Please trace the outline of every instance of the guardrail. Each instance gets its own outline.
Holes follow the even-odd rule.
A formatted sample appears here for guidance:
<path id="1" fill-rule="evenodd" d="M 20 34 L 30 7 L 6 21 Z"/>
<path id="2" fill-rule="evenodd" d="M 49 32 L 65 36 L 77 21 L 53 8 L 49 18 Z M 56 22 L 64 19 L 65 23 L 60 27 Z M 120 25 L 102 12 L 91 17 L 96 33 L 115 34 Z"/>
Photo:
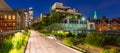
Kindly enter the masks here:
<path id="1" fill-rule="evenodd" d="M 101 31 L 95 30 L 71 30 L 76 33 L 79 33 L 83 32 L 87 34 L 89 32 L 100 32 L 104 34 L 104 35 L 115 36 L 120 36 L 120 30 L 105 30 Z M 66 30 L 65 29 L 65 31 L 66 31 Z M 69 30 L 68 29 L 68 31 L 69 31 Z"/>
<path id="2" fill-rule="evenodd" d="M 16 30 L 12 31 L 0 32 L 0 35 L 8 34 L 13 33 L 20 32 L 22 30 Z"/>
<path id="3" fill-rule="evenodd" d="M 10 36 L 12 36 L 10 35 L 20 31 L 22 30 L 16 30 L 12 31 L 0 32 L 0 46 L 4 40 Z"/>

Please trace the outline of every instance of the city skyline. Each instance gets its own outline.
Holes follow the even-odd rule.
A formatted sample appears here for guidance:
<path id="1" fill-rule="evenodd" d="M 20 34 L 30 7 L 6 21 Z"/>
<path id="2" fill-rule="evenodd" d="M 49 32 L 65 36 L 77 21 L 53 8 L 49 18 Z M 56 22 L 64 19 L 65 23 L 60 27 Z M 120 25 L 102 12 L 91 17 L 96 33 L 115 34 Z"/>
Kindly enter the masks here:
<path id="1" fill-rule="evenodd" d="M 29 7 L 33 7 L 34 13 L 34 17 L 36 17 L 40 15 L 40 13 L 49 13 L 50 9 L 51 6 L 56 2 L 62 2 L 65 6 L 69 6 L 73 8 L 75 8 L 81 11 L 79 12 L 82 13 L 86 18 L 89 17 L 93 18 L 94 17 L 94 13 L 95 9 L 98 17 L 99 18 L 101 18 L 103 16 L 107 16 L 109 18 L 113 18 L 120 17 L 119 15 L 120 13 L 120 9 L 119 11 L 120 7 L 120 2 L 119 4 L 120 1 L 118 0 L 96 0 L 98 1 L 94 0 L 90 0 L 92 1 L 86 0 L 87 1 L 79 0 L 74 0 L 76 1 L 70 0 L 51 0 L 53 1 L 47 0 L 42 1 L 44 0 L 13 0 L 11 3 L 11 0 L 6 0 L 7 3 L 14 9 L 24 8 L 28 9 Z"/>

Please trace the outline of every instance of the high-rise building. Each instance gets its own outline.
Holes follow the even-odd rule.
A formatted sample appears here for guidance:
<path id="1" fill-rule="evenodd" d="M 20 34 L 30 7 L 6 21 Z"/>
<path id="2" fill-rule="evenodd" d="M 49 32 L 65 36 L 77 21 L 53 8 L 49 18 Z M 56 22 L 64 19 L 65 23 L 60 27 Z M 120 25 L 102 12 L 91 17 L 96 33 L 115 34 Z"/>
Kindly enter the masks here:
<path id="1" fill-rule="evenodd" d="M 51 10 L 55 10 L 56 12 L 67 13 L 71 14 L 82 15 L 78 12 L 80 11 L 75 9 L 76 8 L 67 7 L 69 6 L 64 6 L 63 3 L 57 2 L 56 2 L 52 5 Z"/>
<path id="2" fill-rule="evenodd" d="M 62 22 L 66 22 L 69 23 L 69 21 L 72 22 L 77 22 L 78 20 L 76 19 L 81 19 L 82 15 L 79 11 L 78 9 L 77 11 L 77 9 L 66 6 L 62 5 L 64 4 L 60 2 L 56 2 L 52 5 L 51 10 L 52 11 L 54 11 L 58 13 L 62 14 L 60 20 L 61 18 Z M 73 21 L 73 19 L 74 19 L 74 20 Z"/>
<path id="3" fill-rule="evenodd" d="M 94 19 L 97 19 L 97 14 L 95 10 L 94 13 Z"/>
<path id="4" fill-rule="evenodd" d="M 32 25 L 33 21 L 33 8 L 31 7 L 29 7 L 29 25 Z"/>
<path id="5" fill-rule="evenodd" d="M 77 11 L 77 9 L 66 6 L 63 5 L 63 3 L 57 2 L 56 2 L 52 5 L 51 10 L 52 11 L 53 10 L 54 11 L 62 14 L 61 18 L 62 16 L 61 20 L 62 19 L 63 22 L 61 23 L 65 23 L 62 25 L 64 25 L 64 29 L 71 30 L 94 30 L 95 26 L 94 23 L 88 21 L 84 18 L 83 17 L 81 13 L 80 13 L 78 9 Z M 96 17 L 97 17 L 97 16 L 96 15 Z"/>

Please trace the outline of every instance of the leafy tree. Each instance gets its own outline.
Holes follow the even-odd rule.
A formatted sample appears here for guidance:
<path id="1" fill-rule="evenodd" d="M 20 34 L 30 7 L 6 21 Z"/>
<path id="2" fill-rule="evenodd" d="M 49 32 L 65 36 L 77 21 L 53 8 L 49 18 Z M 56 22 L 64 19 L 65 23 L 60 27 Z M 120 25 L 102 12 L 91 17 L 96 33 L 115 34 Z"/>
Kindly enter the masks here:
<path id="1" fill-rule="evenodd" d="M 108 18 L 106 16 L 102 16 L 101 21 L 104 22 L 108 22 Z"/>
<path id="2" fill-rule="evenodd" d="M 62 21 L 61 16 L 62 18 L 62 13 L 56 12 L 55 10 L 51 10 L 50 15 L 52 23 L 58 23 Z"/>

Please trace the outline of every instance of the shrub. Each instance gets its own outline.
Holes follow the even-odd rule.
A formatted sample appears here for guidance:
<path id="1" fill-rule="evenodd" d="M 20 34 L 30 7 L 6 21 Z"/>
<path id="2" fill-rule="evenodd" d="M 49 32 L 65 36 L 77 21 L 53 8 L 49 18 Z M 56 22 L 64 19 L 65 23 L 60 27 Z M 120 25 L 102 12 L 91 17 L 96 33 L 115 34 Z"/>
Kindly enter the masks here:
<path id="1" fill-rule="evenodd" d="M 105 40 L 106 43 L 104 44 L 111 45 L 120 46 L 120 37 L 112 36 L 107 36 L 106 35 Z"/>
<path id="2" fill-rule="evenodd" d="M 25 36 L 23 33 L 19 32 L 17 33 L 16 33 L 12 39 L 12 43 L 14 47 L 15 48 L 20 49 L 23 44 L 24 46 Z"/>
<path id="3" fill-rule="evenodd" d="M 22 30 L 21 32 L 16 32 L 18 33 L 8 35 L 8 38 L 5 38 L 5 40 L 3 40 L 1 45 L 0 46 L 0 53 L 23 53 L 23 51 L 25 47 L 25 45 L 28 39 L 29 32 L 27 31 Z M 5 35 L 5 37 L 6 37 L 6 36 Z"/>
<path id="4" fill-rule="evenodd" d="M 120 37 L 117 37 L 115 43 L 117 46 L 120 46 Z"/>
<path id="5" fill-rule="evenodd" d="M 101 53 L 120 53 L 117 49 L 106 49 L 100 52 Z"/>
<path id="6" fill-rule="evenodd" d="M 78 37 L 77 35 L 78 38 L 82 37 L 86 37 L 86 33 L 78 33 Z"/>
<path id="7" fill-rule="evenodd" d="M 45 34 L 46 36 L 50 36 L 48 35 L 52 32 L 51 31 L 45 30 L 41 30 L 38 32 Z"/>
<path id="8" fill-rule="evenodd" d="M 25 35 L 30 35 L 30 32 L 27 30 L 22 30 L 21 32 Z"/>
<path id="9" fill-rule="evenodd" d="M 3 43 L 1 47 L 0 45 L 0 53 L 9 53 L 9 52 L 12 47 L 12 43 L 10 38 L 8 39 L 6 39 Z"/>
<path id="10" fill-rule="evenodd" d="M 105 41 L 105 36 L 104 38 L 103 34 L 94 32 L 90 33 L 89 33 L 85 39 L 85 43 L 92 46 L 99 47 L 103 46 L 103 45 Z"/>
<path id="11" fill-rule="evenodd" d="M 57 36 L 62 37 L 66 37 L 69 33 L 69 32 L 57 31 Z"/>
<path id="12" fill-rule="evenodd" d="M 73 37 L 73 38 L 77 36 L 75 34 L 70 32 L 67 36 L 68 37 Z"/>
<path id="13" fill-rule="evenodd" d="M 78 40 L 74 38 L 70 37 L 71 38 L 65 38 L 61 41 L 66 45 L 69 46 L 72 46 L 78 43 Z"/>

